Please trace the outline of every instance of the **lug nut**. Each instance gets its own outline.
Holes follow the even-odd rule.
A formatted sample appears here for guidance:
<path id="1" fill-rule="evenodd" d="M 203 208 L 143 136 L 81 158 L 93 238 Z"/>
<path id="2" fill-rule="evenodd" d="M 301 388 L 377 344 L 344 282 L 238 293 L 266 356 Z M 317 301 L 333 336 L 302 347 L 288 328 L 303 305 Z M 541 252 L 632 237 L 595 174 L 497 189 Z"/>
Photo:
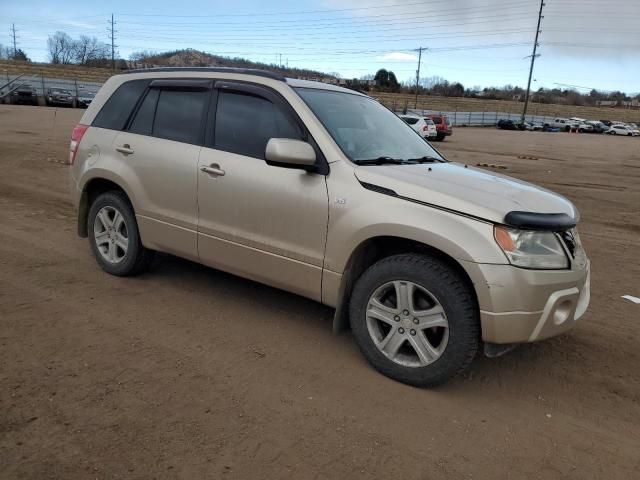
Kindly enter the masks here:
<path id="1" fill-rule="evenodd" d="M 402 334 L 405 332 L 404 328 L 399 328 L 398 331 L 401 335 Z"/>
<path id="2" fill-rule="evenodd" d="M 413 321 L 414 324 L 418 324 L 419 322 L 420 321 L 416 318 L 414 318 Z"/>
<path id="3" fill-rule="evenodd" d="M 409 311 L 408 310 L 404 310 L 403 312 L 403 316 L 404 314 L 405 316 L 409 315 Z"/>
<path id="4" fill-rule="evenodd" d="M 397 315 L 395 317 L 394 315 L 394 319 L 397 323 L 397 321 L 400 321 L 400 317 Z"/>
<path id="5" fill-rule="evenodd" d="M 416 335 L 416 330 L 412 329 L 411 328 L 410 333 L 413 337 L 414 336 Z"/>

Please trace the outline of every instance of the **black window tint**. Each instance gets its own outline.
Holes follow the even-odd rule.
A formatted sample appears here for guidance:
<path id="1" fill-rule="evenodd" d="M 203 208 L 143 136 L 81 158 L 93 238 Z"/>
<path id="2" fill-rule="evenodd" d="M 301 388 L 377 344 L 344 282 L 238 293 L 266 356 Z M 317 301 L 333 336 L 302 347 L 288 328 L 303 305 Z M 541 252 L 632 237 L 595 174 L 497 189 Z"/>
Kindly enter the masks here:
<path id="1" fill-rule="evenodd" d="M 140 96 L 141 96 L 150 80 L 134 80 L 122 84 L 111 96 L 104 105 L 92 123 L 93 126 L 98 127 L 117 130 L 123 130 L 128 119 Z"/>
<path id="2" fill-rule="evenodd" d="M 219 95 L 215 126 L 215 148 L 243 155 L 264 159 L 266 144 L 272 138 L 304 139 L 302 133 L 296 122 L 276 105 L 264 98 L 248 95 L 221 91 Z"/>
<path id="3" fill-rule="evenodd" d="M 142 103 L 129 129 L 131 132 L 146 135 L 151 135 L 153 130 L 153 123 L 157 101 L 159 96 L 160 90 L 156 89 L 149 90 Z"/>
<path id="4" fill-rule="evenodd" d="M 440 117 L 433 117 L 432 119 L 434 123 L 435 124 L 437 125 L 442 123 L 442 121 Z"/>
<path id="5" fill-rule="evenodd" d="M 412 125 L 416 124 L 419 120 L 418 118 L 406 117 L 401 117 L 404 121 L 410 125 Z"/>
<path id="6" fill-rule="evenodd" d="M 153 136 L 159 137 L 186 143 L 199 143 L 203 112 L 209 96 L 209 91 L 193 91 L 161 90 L 157 106 L 153 130 Z"/>

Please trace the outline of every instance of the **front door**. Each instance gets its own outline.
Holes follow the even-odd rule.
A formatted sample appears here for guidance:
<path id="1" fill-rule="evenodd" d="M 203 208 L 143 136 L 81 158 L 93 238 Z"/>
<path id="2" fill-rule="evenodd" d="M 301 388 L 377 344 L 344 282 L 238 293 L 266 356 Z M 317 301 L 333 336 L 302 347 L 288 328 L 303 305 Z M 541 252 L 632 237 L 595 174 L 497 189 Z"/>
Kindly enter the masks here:
<path id="1" fill-rule="evenodd" d="M 308 140 L 306 131 L 285 101 L 266 88 L 252 86 L 244 90 L 242 84 L 226 85 L 218 91 L 215 121 L 209 124 L 209 145 L 202 148 L 199 159 L 198 180 L 198 205 L 199 209 L 198 250 L 202 262 L 227 271 L 300 294 L 317 300 L 321 300 L 321 282 L 328 218 L 328 198 L 325 176 L 300 170 L 267 165 L 264 158 L 266 144 L 270 138 L 286 138 Z"/>

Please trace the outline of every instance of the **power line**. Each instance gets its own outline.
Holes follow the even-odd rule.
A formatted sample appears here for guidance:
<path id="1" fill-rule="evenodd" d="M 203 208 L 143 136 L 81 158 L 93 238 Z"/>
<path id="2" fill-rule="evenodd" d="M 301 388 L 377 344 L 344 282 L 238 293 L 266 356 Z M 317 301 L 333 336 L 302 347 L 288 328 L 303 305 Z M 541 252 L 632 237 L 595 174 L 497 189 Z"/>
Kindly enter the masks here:
<path id="1" fill-rule="evenodd" d="M 405 7 L 432 4 L 442 4 L 441 0 L 423 0 L 423 1 L 411 3 L 400 3 L 380 5 L 372 5 L 364 7 L 358 7 L 339 9 L 329 9 L 305 11 L 274 12 L 258 13 L 223 14 L 207 15 L 184 15 L 162 14 L 130 13 L 122 13 L 118 15 L 125 16 L 156 17 L 186 18 L 223 17 L 273 16 L 292 15 L 307 15 L 321 13 L 329 13 L 334 12 L 339 13 L 364 10 L 369 11 L 373 9 L 377 9 L 397 7 Z M 458 0 L 449 0 L 452 1 L 460 1 Z M 489 7 L 492 5 L 484 5 Z"/>

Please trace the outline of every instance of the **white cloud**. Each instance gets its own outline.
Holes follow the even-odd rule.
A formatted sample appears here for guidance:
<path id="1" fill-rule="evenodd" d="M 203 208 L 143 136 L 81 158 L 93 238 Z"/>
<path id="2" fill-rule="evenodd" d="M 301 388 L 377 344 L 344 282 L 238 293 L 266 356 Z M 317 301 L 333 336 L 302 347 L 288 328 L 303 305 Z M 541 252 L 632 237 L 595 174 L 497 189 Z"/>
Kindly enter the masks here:
<path id="1" fill-rule="evenodd" d="M 377 60 L 384 61 L 412 62 L 417 62 L 418 58 L 416 55 L 399 52 L 391 52 L 377 57 Z"/>

